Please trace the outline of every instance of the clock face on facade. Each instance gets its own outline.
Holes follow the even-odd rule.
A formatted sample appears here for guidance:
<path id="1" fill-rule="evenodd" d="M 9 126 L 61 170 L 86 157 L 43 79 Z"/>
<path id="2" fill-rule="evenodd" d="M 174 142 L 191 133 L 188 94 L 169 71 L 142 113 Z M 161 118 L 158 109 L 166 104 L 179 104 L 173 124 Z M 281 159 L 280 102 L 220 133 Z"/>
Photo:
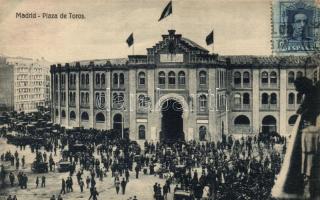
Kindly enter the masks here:
<path id="1" fill-rule="evenodd" d="M 169 52 L 169 53 L 174 54 L 175 52 L 175 47 L 176 49 L 174 41 L 170 41 L 168 48 Z"/>

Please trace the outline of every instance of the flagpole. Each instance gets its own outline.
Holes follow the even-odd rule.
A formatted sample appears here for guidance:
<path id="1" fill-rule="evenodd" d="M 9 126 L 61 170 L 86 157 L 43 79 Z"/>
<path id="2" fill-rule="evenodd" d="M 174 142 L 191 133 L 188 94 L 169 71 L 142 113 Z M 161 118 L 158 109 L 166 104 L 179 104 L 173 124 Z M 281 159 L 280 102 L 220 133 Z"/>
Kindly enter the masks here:
<path id="1" fill-rule="evenodd" d="M 134 44 L 133 42 L 132 49 L 132 55 L 134 55 Z"/>
<path id="2" fill-rule="evenodd" d="M 214 36 L 214 27 L 213 30 L 213 37 L 212 50 L 212 54 L 214 54 L 214 42 L 215 44 L 214 39 L 215 41 Z"/>

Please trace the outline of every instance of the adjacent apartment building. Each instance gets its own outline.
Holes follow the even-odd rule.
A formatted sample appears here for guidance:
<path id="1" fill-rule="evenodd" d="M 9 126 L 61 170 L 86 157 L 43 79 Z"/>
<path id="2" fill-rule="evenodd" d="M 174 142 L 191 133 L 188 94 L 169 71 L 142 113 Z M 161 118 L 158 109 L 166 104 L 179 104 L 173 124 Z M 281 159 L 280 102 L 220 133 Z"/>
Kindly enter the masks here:
<path id="1" fill-rule="evenodd" d="M 0 109 L 3 111 L 11 111 L 13 110 L 18 111 L 31 112 L 35 111 L 40 107 L 50 107 L 50 66 L 49 62 L 44 59 L 35 59 L 19 57 L 2 57 L 0 67 L 0 103 L 1 101 Z"/>

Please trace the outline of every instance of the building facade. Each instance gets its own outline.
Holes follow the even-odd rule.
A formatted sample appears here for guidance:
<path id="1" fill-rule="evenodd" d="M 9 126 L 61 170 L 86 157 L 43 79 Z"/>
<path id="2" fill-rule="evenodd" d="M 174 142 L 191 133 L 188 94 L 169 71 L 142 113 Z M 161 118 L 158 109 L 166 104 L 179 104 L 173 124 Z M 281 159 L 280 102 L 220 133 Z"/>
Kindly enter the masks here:
<path id="1" fill-rule="evenodd" d="M 0 85 L 1 102 L 8 102 L 3 105 L 6 109 L 3 110 L 11 110 L 28 112 L 32 112 L 37 110 L 39 106 L 46 107 L 50 107 L 50 94 L 51 96 L 50 88 L 51 90 L 50 81 L 50 65 L 48 61 L 41 59 L 34 60 L 30 58 L 14 57 L 4 57 L 2 65 L 4 65 L 0 68 L 2 77 L 0 80 L 4 83 Z M 7 99 L 6 101 L 2 101 L 2 99 Z"/>
<path id="2" fill-rule="evenodd" d="M 303 98 L 295 91 L 293 83 L 296 77 L 304 75 L 319 81 L 319 66 L 317 57 L 299 56 L 276 57 L 272 56 L 222 56 L 210 54 L 208 50 L 170 29 L 168 34 L 162 35 L 163 40 L 147 50 L 147 55 L 132 55 L 125 59 L 112 59 L 89 61 L 82 61 L 51 66 L 52 97 L 52 118 L 54 122 L 68 128 L 77 127 L 104 129 L 118 129 L 129 128 L 129 135 L 131 139 L 139 141 L 150 140 L 157 141 L 163 139 L 175 139 L 216 141 L 221 138 L 222 134 L 231 134 L 240 136 L 244 134 L 254 134 L 264 131 L 270 132 L 275 131 L 281 134 L 288 134 L 295 120 L 295 113 Z"/>

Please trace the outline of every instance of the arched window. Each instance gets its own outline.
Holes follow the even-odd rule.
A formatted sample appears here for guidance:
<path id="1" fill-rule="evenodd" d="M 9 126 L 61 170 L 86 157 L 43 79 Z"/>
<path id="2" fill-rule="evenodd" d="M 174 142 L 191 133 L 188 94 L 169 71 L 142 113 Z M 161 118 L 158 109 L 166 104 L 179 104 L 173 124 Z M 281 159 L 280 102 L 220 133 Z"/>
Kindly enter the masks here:
<path id="1" fill-rule="evenodd" d="M 296 75 L 296 78 L 300 78 L 303 77 L 303 72 L 299 71 L 298 71 Z"/>
<path id="2" fill-rule="evenodd" d="M 262 120 L 262 132 L 265 133 L 269 133 L 276 132 L 277 130 L 277 122 L 276 118 L 270 115 L 265 116 Z"/>
<path id="3" fill-rule="evenodd" d="M 297 96 L 297 104 L 301 104 L 303 99 L 303 95 L 300 93 L 298 93 Z"/>
<path id="4" fill-rule="evenodd" d="M 55 86 L 57 87 L 58 83 L 58 77 L 57 73 L 54 77 Z"/>
<path id="5" fill-rule="evenodd" d="M 104 85 L 105 83 L 105 74 L 103 72 L 101 75 L 101 84 Z"/>
<path id="6" fill-rule="evenodd" d="M 243 75 L 243 83 L 245 84 L 249 84 L 250 82 L 250 76 L 249 72 L 244 72 Z"/>
<path id="7" fill-rule="evenodd" d="M 239 72 L 235 72 L 234 75 L 234 84 L 241 84 L 241 73 Z"/>
<path id="8" fill-rule="evenodd" d="M 236 117 L 234 121 L 234 125 L 243 125 L 248 126 L 250 125 L 250 121 L 248 117 L 244 115 L 240 115 Z"/>
<path id="9" fill-rule="evenodd" d="M 164 85 L 165 83 L 165 73 L 161 71 L 160 73 L 159 71 L 159 74 L 158 81 L 160 85 Z"/>
<path id="10" fill-rule="evenodd" d="M 276 84 L 277 82 L 277 73 L 274 71 L 273 70 L 270 74 L 270 83 L 272 84 Z"/>
<path id="11" fill-rule="evenodd" d="M 113 84 L 116 85 L 118 84 L 118 75 L 119 74 L 115 73 L 113 75 Z"/>
<path id="12" fill-rule="evenodd" d="M 295 102 L 295 97 L 294 93 L 289 93 L 288 98 L 288 104 L 294 104 Z"/>
<path id="13" fill-rule="evenodd" d="M 295 80 L 294 76 L 295 76 L 293 71 L 290 71 L 288 74 L 288 83 L 290 84 L 294 83 L 294 78 Z"/>
<path id="14" fill-rule="evenodd" d="M 69 74 L 69 84 L 72 85 L 73 83 L 73 74 Z"/>
<path id="15" fill-rule="evenodd" d="M 85 95 L 82 91 L 81 96 L 81 104 L 84 104 L 85 102 Z"/>
<path id="16" fill-rule="evenodd" d="M 314 71 L 313 75 L 313 79 L 314 83 L 316 83 L 318 78 L 318 72 L 316 71 Z"/>
<path id="17" fill-rule="evenodd" d="M 90 84 L 89 83 L 89 74 L 86 74 L 86 85 Z"/>
<path id="18" fill-rule="evenodd" d="M 58 116 L 59 116 L 59 113 L 58 109 L 55 109 L 55 115 Z"/>
<path id="19" fill-rule="evenodd" d="M 99 112 L 96 116 L 96 122 L 104 122 L 105 120 L 105 115 L 103 113 Z"/>
<path id="20" fill-rule="evenodd" d="M 181 70 L 178 74 L 178 84 L 181 85 L 185 85 L 185 73 L 182 71 Z"/>
<path id="21" fill-rule="evenodd" d="M 138 76 L 139 78 L 139 85 L 145 85 L 145 73 L 144 72 L 140 72 Z"/>
<path id="22" fill-rule="evenodd" d="M 200 126 L 199 129 L 199 140 L 201 141 L 205 141 L 206 139 L 206 134 L 207 130 L 205 126 Z"/>
<path id="23" fill-rule="evenodd" d="M 241 105 L 241 95 L 238 93 L 237 92 L 234 96 L 234 104 L 238 106 Z"/>
<path id="24" fill-rule="evenodd" d="M 118 99 L 118 94 L 117 93 L 113 93 L 113 99 L 112 100 L 113 104 L 117 103 Z"/>
<path id="25" fill-rule="evenodd" d="M 269 96 L 267 93 L 263 93 L 262 96 L 261 103 L 264 104 L 268 104 L 268 100 Z"/>
<path id="26" fill-rule="evenodd" d="M 250 104 L 250 94 L 248 93 L 244 93 L 243 96 L 243 104 Z"/>
<path id="27" fill-rule="evenodd" d="M 100 73 L 96 74 L 96 85 L 99 85 L 100 83 L 100 74 L 98 74 Z"/>
<path id="28" fill-rule="evenodd" d="M 270 104 L 277 104 L 277 94 L 276 93 L 272 93 L 271 96 L 270 100 Z"/>
<path id="29" fill-rule="evenodd" d="M 138 99 L 139 103 L 139 107 L 146 107 L 146 100 L 144 95 L 139 95 Z"/>
<path id="30" fill-rule="evenodd" d="M 89 94 L 90 93 L 86 92 L 86 104 L 90 103 L 89 102 Z"/>
<path id="31" fill-rule="evenodd" d="M 76 119 L 76 115 L 74 111 L 71 111 L 69 115 L 70 120 L 75 120 Z"/>
<path id="32" fill-rule="evenodd" d="M 64 118 L 66 117 L 66 114 L 64 110 L 62 110 L 61 113 L 61 117 Z"/>
<path id="33" fill-rule="evenodd" d="M 261 83 L 266 84 L 268 83 L 268 73 L 264 71 L 263 73 L 262 71 L 261 79 Z"/>
<path id="34" fill-rule="evenodd" d="M 82 121 L 86 121 L 89 120 L 89 116 L 87 112 L 83 112 L 81 115 L 81 119 Z"/>
<path id="35" fill-rule="evenodd" d="M 290 126 L 293 126 L 295 123 L 297 119 L 298 115 L 295 114 L 293 115 L 289 118 L 288 123 Z"/>
<path id="36" fill-rule="evenodd" d="M 84 85 L 85 85 L 85 74 L 82 74 L 81 77 L 81 84 Z"/>
<path id="37" fill-rule="evenodd" d="M 145 138 L 145 126 L 144 125 L 140 125 L 138 129 L 139 133 L 139 140 L 144 140 Z"/>
<path id="38" fill-rule="evenodd" d="M 124 83 L 124 74 L 122 73 L 120 73 L 119 80 L 120 85 L 123 85 Z"/>
<path id="39" fill-rule="evenodd" d="M 170 85 L 174 85 L 175 83 L 175 77 L 176 79 L 175 74 L 173 71 L 170 71 L 168 75 L 168 82 Z"/>
<path id="40" fill-rule="evenodd" d="M 200 85 L 206 85 L 206 82 L 207 76 L 205 71 L 200 71 L 199 76 L 199 81 Z"/>
<path id="41" fill-rule="evenodd" d="M 205 96 L 204 94 L 200 96 L 199 101 L 200 105 L 199 103 L 200 107 L 200 111 L 206 111 L 207 107 L 207 99 L 206 94 Z"/>

